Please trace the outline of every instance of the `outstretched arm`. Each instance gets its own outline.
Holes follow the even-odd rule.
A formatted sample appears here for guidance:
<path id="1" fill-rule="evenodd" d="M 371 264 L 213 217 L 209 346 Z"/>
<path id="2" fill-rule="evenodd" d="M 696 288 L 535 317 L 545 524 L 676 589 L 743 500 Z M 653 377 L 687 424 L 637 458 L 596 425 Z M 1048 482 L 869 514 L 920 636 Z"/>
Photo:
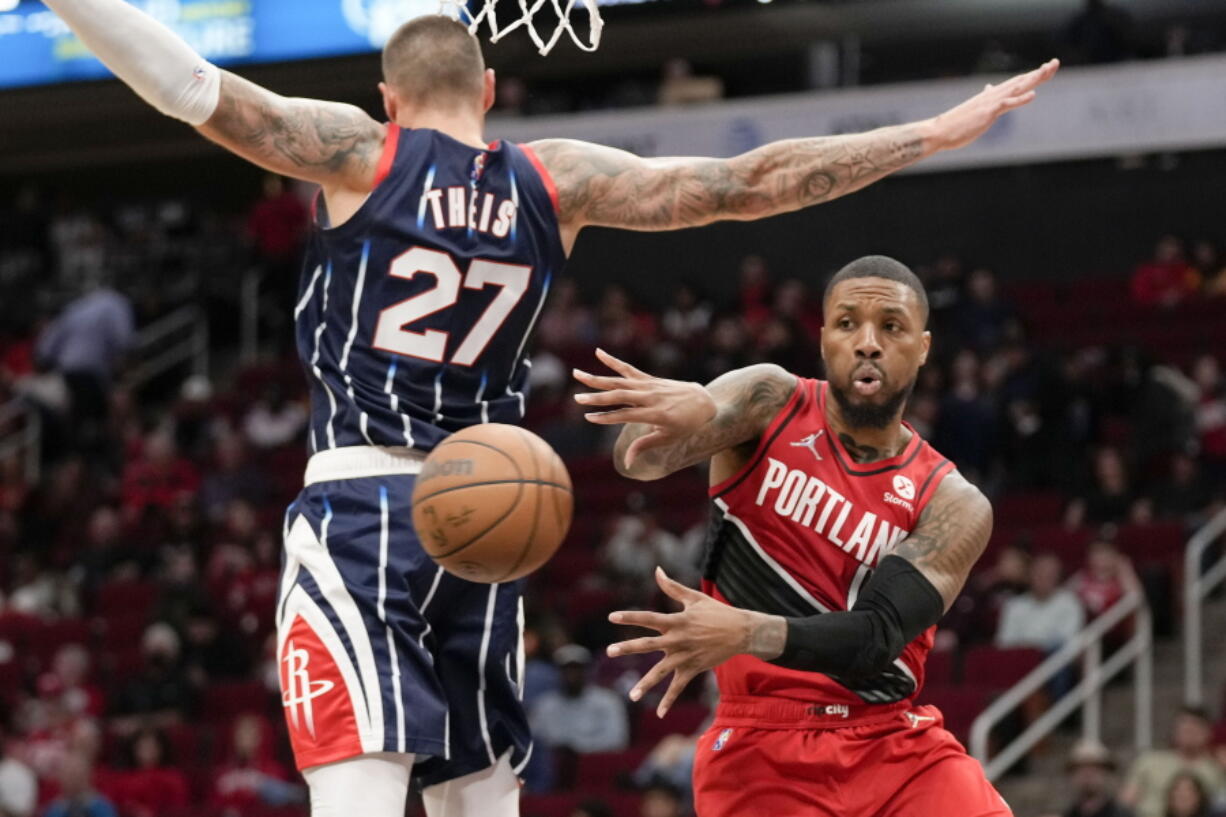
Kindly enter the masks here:
<path id="1" fill-rule="evenodd" d="M 708 459 L 721 451 L 756 440 L 787 401 L 796 387 L 797 378 L 775 364 L 758 364 L 729 372 L 706 385 L 653 377 L 599 349 L 596 356 L 617 373 L 617 377 L 599 376 L 575 370 L 576 379 L 596 392 L 576 395 L 576 401 L 588 407 L 622 406 L 611 410 L 590 412 L 585 416 L 590 422 L 607 425 L 625 424 L 614 448 L 614 464 L 621 475 L 640 480 L 655 480 Z"/>
<path id="2" fill-rule="evenodd" d="M 365 192 L 372 188 L 386 129 L 355 106 L 311 100 L 284 98 L 222 70 L 202 58 L 169 28 L 123 0 L 45 0 L 92 52 L 143 99 L 162 113 L 197 127 L 202 134 L 265 169 L 328 186 Z"/>
<path id="3" fill-rule="evenodd" d="M 980 137 L 1002 115 L 1033 100 L 1037 86 L 1051 78 L 1059 66 L 1055 59 L 1037 69 L 992 87 L 933 119 L 858 134 L 778 141 L 731 159 L 689 158 L 641 158 L 617 149 L 571 140 L 541 140 L 531 145 L 553 177 L 558 190 L 560 218 L 564 227 L 573 232 L 587 225 L 658 231 L 700 226 L 722 220 L 754 220 L 830 201 L 869 185 L 938 151 L 961 147 Z"/>
<path id="4" fill-rule="evenodd" d="M 988 500 L 956 471 L 946 476 L 922 514 L 916 529 L 883 559 L 850 610 L 794 619 L 734 608 L 674 582 L 658 570 L 658 580 L 663 591 L 684 605 L 682 612 L 671 614 L 634 611 L 613 612 L 611 621 L 654 629 L 660 634 L 614 644 L 607 649 L 610 656 L 661 651 L 666 654 L 636 685 L 629 695 L 635 700 L 670 674 L 675 674 L 658 712 L 664 714 L 692 677 L 739 654 L 748 654 L 789 668 L 855 678 L 871 677 L 887 668 L 911 641 L 936 622 L 953 603 L 990 536 L 993 515 Z"/>

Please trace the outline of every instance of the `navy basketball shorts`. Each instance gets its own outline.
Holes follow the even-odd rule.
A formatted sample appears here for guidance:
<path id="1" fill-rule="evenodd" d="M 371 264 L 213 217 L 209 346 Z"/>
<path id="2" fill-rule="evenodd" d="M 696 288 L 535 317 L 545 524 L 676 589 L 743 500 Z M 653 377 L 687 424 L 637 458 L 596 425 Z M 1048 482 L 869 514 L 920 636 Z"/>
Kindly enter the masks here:
<path id="1" fill-rule="evenodd" d="M 508 750 L 517 775 L 532 753 L 529 727 L 521 701 L 523 664 L 521 583 L 475 584 L 455 577 L 435 565 L 420 547 L 411 522 L 411 492 L 423 457 L 410 449 L 340 448 L 314 455 L 308 467 L 306 486 L 286 513 L 284 564 L 277 611 L 277 655 L 284 713 L 299 770 L 375 752 L 415 753 L 414 779 L 421 787 L 443 782 L 489 767 Z"/>

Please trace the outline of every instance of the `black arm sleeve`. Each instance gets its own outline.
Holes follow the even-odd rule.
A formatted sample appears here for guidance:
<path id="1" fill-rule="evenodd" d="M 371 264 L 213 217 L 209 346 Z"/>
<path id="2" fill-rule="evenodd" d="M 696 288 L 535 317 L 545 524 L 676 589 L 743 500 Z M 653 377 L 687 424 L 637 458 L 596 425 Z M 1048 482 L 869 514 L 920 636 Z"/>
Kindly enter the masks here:
<path id="1" fill-rule="evenodd" d="M 891 555 L 882 560 L 850 611 L 826 613 L 808 617 L 787 618 L 788 632 L 784 652 L 771 663 L 792 669 L 819 672 L 849 679 L 870 678 L 887 669 L 909 643 L 925 630 L 938 622 L 944 612 L 944 600 L 931 582 L 907 560 Z"/>

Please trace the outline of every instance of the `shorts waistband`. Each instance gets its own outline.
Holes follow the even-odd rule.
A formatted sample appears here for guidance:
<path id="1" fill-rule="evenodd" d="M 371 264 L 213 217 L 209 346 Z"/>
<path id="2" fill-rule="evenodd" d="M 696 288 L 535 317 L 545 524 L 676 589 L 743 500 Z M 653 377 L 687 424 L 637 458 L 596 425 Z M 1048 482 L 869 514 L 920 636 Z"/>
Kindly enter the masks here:
<path id="1" fill-rule="evenodd" d="M 771 728 L 834 729 L 903 719 L 914 706 L 911 702 L 905 701 L 889 704 L 870 704 L 856 705 L 840 703 L 826 703 L 747 696 L 723 696 L 718 704 L 713 726 L 735 726 Z"/>
<path id="2" fill-rule="evenodd" d="M 306 469 L 304 482 L 307 486 L 321 482 L 354 479 L 398 474 L 414 475 L 420 473 L 426 454 L 418 450 L 406 447 L 353 446 L 333 449 L 317 452 L 309 460 Z"/>

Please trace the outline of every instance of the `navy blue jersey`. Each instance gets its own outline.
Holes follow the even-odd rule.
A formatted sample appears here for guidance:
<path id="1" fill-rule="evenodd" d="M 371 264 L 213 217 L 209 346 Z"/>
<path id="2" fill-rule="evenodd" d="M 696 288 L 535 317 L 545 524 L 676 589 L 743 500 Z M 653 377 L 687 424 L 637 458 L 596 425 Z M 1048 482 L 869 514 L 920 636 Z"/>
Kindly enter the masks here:
<path id="1" fill-rule="evenodd" d="M 434 130 L 408 130 L 391 125 L 375 188 L 354 217 L 332 229 L 320 200 L 301 281 L 295 316 L 298 351 L 311 385 L 311 451 L 358 445 L 408 446 L 427 451 L 454 430 L 484 422 L 518 423 L 523 417 L 529 363 L 524 350 L 554 277 L 565 262 L 556 213 L 556 193 L 546 171 L 527 148 L 503 141 L 479 150 Z"/>

